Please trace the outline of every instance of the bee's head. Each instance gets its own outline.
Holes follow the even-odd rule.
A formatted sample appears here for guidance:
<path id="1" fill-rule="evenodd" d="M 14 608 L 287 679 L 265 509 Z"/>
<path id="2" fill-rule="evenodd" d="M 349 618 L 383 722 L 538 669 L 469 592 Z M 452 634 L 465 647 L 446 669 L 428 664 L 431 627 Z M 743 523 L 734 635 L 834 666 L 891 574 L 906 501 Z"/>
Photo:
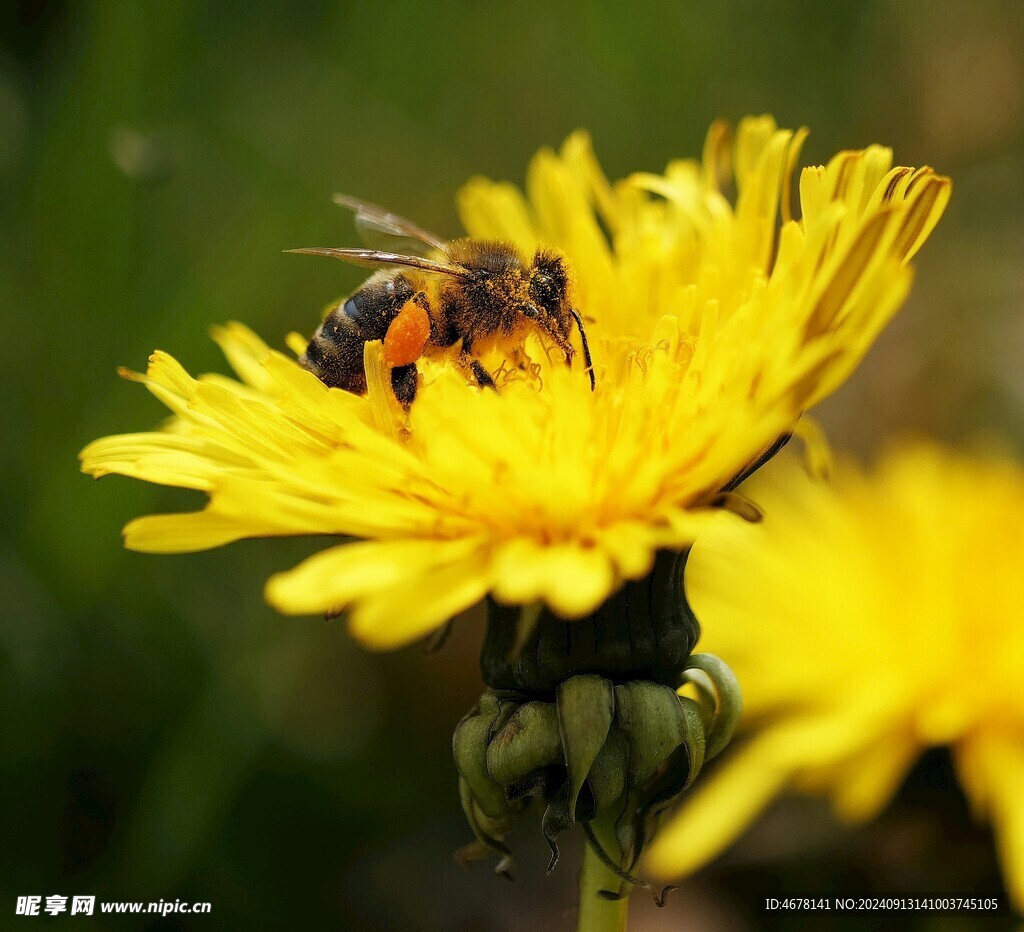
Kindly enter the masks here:
<path id="1" fill-rule="evenodd" d="M 542 249 L 537 251 L 527 271 L 529 301 L 523 304 L 522 311 L 525 316 L 535 321 L 538 326 L 554 337 L 560 346 L 566 349 L 570 330 L 569 274 L 564 261 L 559 255 Z"/>
<path id="2" fill-rule="evenodd" d="M 555 253 L 542 249 L 537 251 L 529 268 L 529 294 L 531 301 L 522 307 L 523 315 L 532 319 L 552 336 L 565 353 L 567 362 L 571 362 L 574 351 L 569 341 L 571 324 L 575 322 L 579 330 L 586 364 L 589 371 L 592 389 L 595 383 L 589 347 L 580 315 L 571 305 L 569 294 L 569 273 L 563 258 Z"/>
<path id="3" fill-rule="evenodd" d="M 529 269 L 529 288 L 530 296 L 540 314 L 549 319 L 548 326 L 554 325 L 564 338 L 568 336 L 568 302 L 569 280 L 568 272 L 563 259 L 556 254 L 545 250 L 538 250 Z"/>

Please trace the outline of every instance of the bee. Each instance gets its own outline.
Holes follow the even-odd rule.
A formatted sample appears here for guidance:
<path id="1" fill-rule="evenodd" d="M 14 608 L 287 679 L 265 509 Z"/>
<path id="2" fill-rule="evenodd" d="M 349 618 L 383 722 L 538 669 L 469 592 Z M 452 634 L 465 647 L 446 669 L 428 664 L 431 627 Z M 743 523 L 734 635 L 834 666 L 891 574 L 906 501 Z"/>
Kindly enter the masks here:
<path id="1" fill-rule="evenodd" d="M 576 352 L 569 341 L 573 322 L 578 330 L 592 390 L 595 386 L 592 360 L 581 315 L 571 304 L 569 273 L 564 258 L 552 251 L 539 248 L 527 265 L 513 244 L 469 238 L 447 242 L 407 220 L 372 204 L 338 193 L 333 201 L 354 212 L 356 226 L 368 242 L 379 240 L 403 246 L 403 251 L 385 251 L 369 248 L 304 248 L 288 252 L 325 256 L 378 270 L 354 292 L 331 309 L 298 361 L 327 385 L 363 395 L 367 389 L 363 350 L 367 341 L 381 340 L 395 396 L 405 408 L 414 401 L 419 383 L 417 360 L 436 351 L 453 350 L 456 363 L 479 387 L 495 387 L 494 379 L 479 358 L 493 348 L 517 361 L 519 345 L 531 331 L 551 339 L 570 366 Z"/>

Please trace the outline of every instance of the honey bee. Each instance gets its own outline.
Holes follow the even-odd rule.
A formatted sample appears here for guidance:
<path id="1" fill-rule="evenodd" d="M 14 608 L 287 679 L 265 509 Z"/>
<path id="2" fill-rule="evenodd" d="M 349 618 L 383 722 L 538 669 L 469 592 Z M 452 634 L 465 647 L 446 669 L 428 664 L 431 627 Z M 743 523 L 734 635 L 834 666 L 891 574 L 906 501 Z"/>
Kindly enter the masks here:
<path id="1" fill-rule="evenodd" d="M 407 408 L 414 400 L 419 382 L 417 361 L 426 354 L 451 348 L 461 369 L 481 387 L 495 387 L 494 379 L 479 359 L 485 352 L 496 348 L 518 361 L 518 348 L 531 330 L 551 339 L 570 366 L 575 353 L 570 341 L 570 326 L 575 321 L 592 390 L 595 385 L 592 361 L 581 314 L 571 306 L 569 274 L 564 259 L 555 252 L 539 248 L 528 265 L 510 243 L 469 238 L 447 242 L 405 219 L 372 204 L 339 193 L 333 201 L 354 212 L 356 225 L 367 241 L 380 240 L 403 247 L 403 252 L 363 248 L 304 248 L 288 252 L 327 256 L 378 270 L 351 295 L 331 309 L 298 361 L 327 385 L 363 395 L 367 388 L 362 351 L 367 341 L 382 340 L 385 361 L 390 368 L 392 389 L 399 402 Z"/>

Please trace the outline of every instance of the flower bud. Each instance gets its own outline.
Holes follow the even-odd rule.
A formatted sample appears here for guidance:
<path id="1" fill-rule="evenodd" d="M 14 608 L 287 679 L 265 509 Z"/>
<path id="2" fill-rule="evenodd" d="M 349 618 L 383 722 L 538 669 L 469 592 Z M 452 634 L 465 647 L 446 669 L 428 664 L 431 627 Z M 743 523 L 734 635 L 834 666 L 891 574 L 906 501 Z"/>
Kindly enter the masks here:
<path id="1" fill-rule="evenodd" d="M 658 682 L 636 679 L 617 684 L 592 672 L 571 676 L 557 685 L 551 701 L 507 693 L 484 692 L 476 708 L 460 722 L 453 740 L 454 755 L 460 775 L 460 797 L 478 842 L 462 853 L 466 859 L 493 853 L 500 855 L 499 873 L 508 873 L 512 854 L 503 842 L 516 816 L 526 811 L 530 799 L 545 805 L 540 827 L 551 849 L 550 871 L 558 861 L 558 836 L 582 822 L 589 844 L 598 844 L 588 825 L 599 819 L 613 826 L 618 851 L 600 851 L 601 858 L 615 867 L 624 882 L 636 882 L 630 875 L 662 813 L 696 777 L 710 748 L 716 753 L 728 738 L 737 716 L 738 695 L 727 667 L 711 655 L 695 655 L 687 662 L 695 665 L 678 673 L 679 681 L 693 680 L 710 706 L 705 717 L 699 703 Z"/>

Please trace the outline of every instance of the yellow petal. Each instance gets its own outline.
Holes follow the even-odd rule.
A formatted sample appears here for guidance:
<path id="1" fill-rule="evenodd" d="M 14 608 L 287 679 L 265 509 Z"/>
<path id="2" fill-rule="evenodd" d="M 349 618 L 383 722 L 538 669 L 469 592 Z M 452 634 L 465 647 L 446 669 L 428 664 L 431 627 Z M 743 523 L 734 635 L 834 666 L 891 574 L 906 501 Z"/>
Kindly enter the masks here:
<path id="1" fill-rule="evenodd" d="M 960 772 L 973 771 L 973 778 L 965 785 L 974 803 L 981 801 L 993 825 L 1002 868 L 1014 908 L 1019 911 L 1024 910 L 1024 794 L 1020 791 L 1024 783 L 1024 744 L 1018 732 L 1010 737 L 996 734 L 968 743 L 956 750 L 955 758 Z"/>
<path id="2" fill-rule="evenodd" d="M 442 542 L 431 540 L 397 540 L 377 542 L 372 541 L 344 544 L 316 554 L 289 571 L 275 575 L 267 582 L 266 595 L 271 604 L 287 614 L 309 614 L 339 610 L 357 600 L 389 590 L 408 578 L 420 579 L 444 566 L 463 561 L 473 554 L 479 545 L 473 540 Z"/>
<path id="3" fill-rule="evenodd" d="M 523 537 L 500 548 L 494 560 L 496 579 L 494 594 L 499 601 L 516 604 L 544 601 L 557 613 L 568 618 L 580 617 L 597 608 L 613 591 L 617 584 L 617 579 L 606 553 L 595 547 L 588 548 L 573 544 L 541 545 Z"/>
<path id="4" fill-rule="evenodd" d="M 476 553 L 460 561 L 431 569 L 418 578 L 408 578 L 402 584 L 363 599 L 356 605 L 349 619 L 349 628 L 353 635 L 367 647 L 378 650 L 398 648 L 424 636 L 482 600 L 492 584 L 486 561 L 482 554 Z"/>
<path id="5" fill-rule="evenodd" d="M 898 734 L 886 734 L 881 741 L 855 757 L 846 760 L 837 766 L 832 793 L 837 814 L 846 821 L 857 822 L 872 818 L 888 804 L 921 750 L 919 743 L 906 736 L 901 740 Z"/>
<path id="6" fill-rule="evenodd" d="M 147 516 L 135 519 L 127 524 L 123 530 L 125 545 L 128 549 L 150 553 L 177 553 L 201 551 L 253 536 L 250 525 L 207 509 L 199 512 Z"/>
<path id="7" fill-rule="evenodd" d="M 88 445 L 81 453 L 82 471 L 97 478 L 112 474 L 118 474 L 169 486 L 211 491 L 232 469 L 241 470 L 245 461 L 231 451 L 217 448 L 215 444 L 206 438 L 169 432 L 151 433 L 118 435 L 103 438 Z"/>

